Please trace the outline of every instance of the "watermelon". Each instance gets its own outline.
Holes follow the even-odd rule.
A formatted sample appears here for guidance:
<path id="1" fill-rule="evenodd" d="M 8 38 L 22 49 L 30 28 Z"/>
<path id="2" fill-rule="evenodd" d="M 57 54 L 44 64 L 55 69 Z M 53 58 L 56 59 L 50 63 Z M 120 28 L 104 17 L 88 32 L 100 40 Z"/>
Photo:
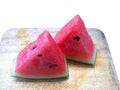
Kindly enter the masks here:
<path id="1" fill-rule="evenodd" d="M 12 73 L 11 75 L 15 77 L 23 78 L 36 79 L 46 79 L 55 78 L 68 77 L 68 71 L 67 66 L 66 59 L 64 55 L 60 49 L 60 48 L 57 47 L 57 45 L 54 40 L 50 34 L 46 29 L 44 32 L 40 34 L 38 38 L 34 41 L 30 43 L 18 54 L 16 59 L 15 59 L 13 64 Z"/>
<path id="2" fill-rule="evenodd" d="M 88 33 L 83 21 L 79 15 L 74 16 L 65 26 L 64 26 L 57 32 L 54 38 L 54 39 L 58 46 L 66 56 L 68 59 L 84 63 L 89 64 L 94 64 L 96 60 L 96 55 L 97 51 L 91 38 L 89 34 L 90 33 Z"/>

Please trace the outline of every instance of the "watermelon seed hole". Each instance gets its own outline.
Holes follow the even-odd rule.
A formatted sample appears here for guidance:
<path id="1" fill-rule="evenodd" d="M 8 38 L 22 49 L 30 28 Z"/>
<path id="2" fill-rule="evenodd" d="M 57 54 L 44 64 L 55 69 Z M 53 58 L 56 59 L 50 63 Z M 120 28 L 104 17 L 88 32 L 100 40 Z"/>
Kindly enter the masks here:
<path id="1" fill-rule="evenodd" d="M 75 40 L 79 41 L 80 39 L 80 37 L 78 36 L 74 37 L 73 36 L 73 40 Z"/>
<path id="2" fill-rule="evenodd" d="M 33 50 L 38 47 L 36 45 L 32 47 L 32 51 Z"/>
<path id="3" fill-rule="evenodd" d="M 44 56 L 42 54 L 38 54 L 37 56 Z"/>
<path id="4" fill-rule="evenodd" d="M 53 64 L 49 65 L 49 68 L 54 68 L 58 66 L 57 64 Z"/>

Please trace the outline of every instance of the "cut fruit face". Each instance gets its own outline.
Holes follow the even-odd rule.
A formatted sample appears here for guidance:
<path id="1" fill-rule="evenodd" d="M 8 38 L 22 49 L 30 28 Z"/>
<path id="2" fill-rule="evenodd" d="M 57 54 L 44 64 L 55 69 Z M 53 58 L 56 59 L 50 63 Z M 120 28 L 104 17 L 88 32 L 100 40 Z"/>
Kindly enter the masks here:
<path id="1" fill-rule="evenodd" d="M 56 78 L 66 77 L 68 76 L 68 72 L 67 68 L 66 59 L 62 52 L 57 46 L 51 35 L 50 35 L 48 31 L 44 31 L 35 41 L 27 45 L 18 55 L 15 61 L 14 62 L 12 70 L 12 76 L 24 78 L 39 79 Z"/>
<path id="2" fill-rule="evenodd" d="M 88 33 L 83 21 L 80 17 L 79 15 L 75 15 L 77 16 L 73 17 L 73 19 L 72 19 L 63 27 L 58 31 L 54 38 L 58 46 L 66 56 L 67 57 L 73 60 L 81 62 L 88 64 L 94 64 L 94 62 L 96 58 L 93 59 L 95 53 L 96 56 L 96 50 L 93 42 L 89 34 L 90 33 Z"/>

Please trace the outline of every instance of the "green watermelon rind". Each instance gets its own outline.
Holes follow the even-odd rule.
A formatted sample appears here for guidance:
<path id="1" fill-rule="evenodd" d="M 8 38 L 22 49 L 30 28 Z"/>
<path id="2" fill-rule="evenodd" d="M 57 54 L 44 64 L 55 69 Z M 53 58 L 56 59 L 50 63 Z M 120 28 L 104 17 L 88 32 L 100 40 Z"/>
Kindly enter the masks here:
<path id="1" fill-rule="evenodd" d="M 65 60 L 66 70 L 66 72 L 62 74 L 57 75 L 45 76 L 38 76 L 26 75 L 20 74 L 15 72 L 16 62 L 16 58 L 13 62 L 11 74 L 12 77 L 20 78 L 31 79 L 49 79 L 62 78 L 67 78 L 69 75 L 68 71 L 68 67 L 67 60 Z"/>
<path id="2" fill-rule="evenodd" d="M 96 63 L 97 53 L 97 49 L 95 47 L 93 57 L 92 56 L 91 60 L 83 59 L 79 59 L 67 57 L 68 60 L 70 60 L 82 63 L 87 64 L 92 64 L 92 65 Z"/>

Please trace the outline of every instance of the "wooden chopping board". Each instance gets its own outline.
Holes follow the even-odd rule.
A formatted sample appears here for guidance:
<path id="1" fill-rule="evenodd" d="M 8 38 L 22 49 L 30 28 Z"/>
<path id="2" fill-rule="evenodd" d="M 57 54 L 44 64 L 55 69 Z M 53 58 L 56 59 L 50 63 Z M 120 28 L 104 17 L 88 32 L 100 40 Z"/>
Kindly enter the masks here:
<path id="1" fill-rule="evenodd" d="M 97 60 L 95 65 L 87 65 L 75 62 L 69 61 L 68 62 L 69 72 L 69 76 L 67 79 L 63 79 L 45 80 L 32 80 L 16 78 L 10 76 L 11 72 L 11 69 L 13 60 L 20 51 L 21 50 L 30 42 L 36 39 L 41 32 L 46 29 L 54 36 L 55 34 L 59 29 L 55 28 L 15 28 L 8 30 L 3 36 L 1 41 L 0 42 L 0 90 L 118 90 L 119 88 L 118 81 L 114 67 L 112 59 L 110 53 L 109 49 L 104 33 L 97 29 L 92 28 L 88 28 L 88 31 L 94 42 L 95 46 L 98 50 L 97 56 Z"/>

